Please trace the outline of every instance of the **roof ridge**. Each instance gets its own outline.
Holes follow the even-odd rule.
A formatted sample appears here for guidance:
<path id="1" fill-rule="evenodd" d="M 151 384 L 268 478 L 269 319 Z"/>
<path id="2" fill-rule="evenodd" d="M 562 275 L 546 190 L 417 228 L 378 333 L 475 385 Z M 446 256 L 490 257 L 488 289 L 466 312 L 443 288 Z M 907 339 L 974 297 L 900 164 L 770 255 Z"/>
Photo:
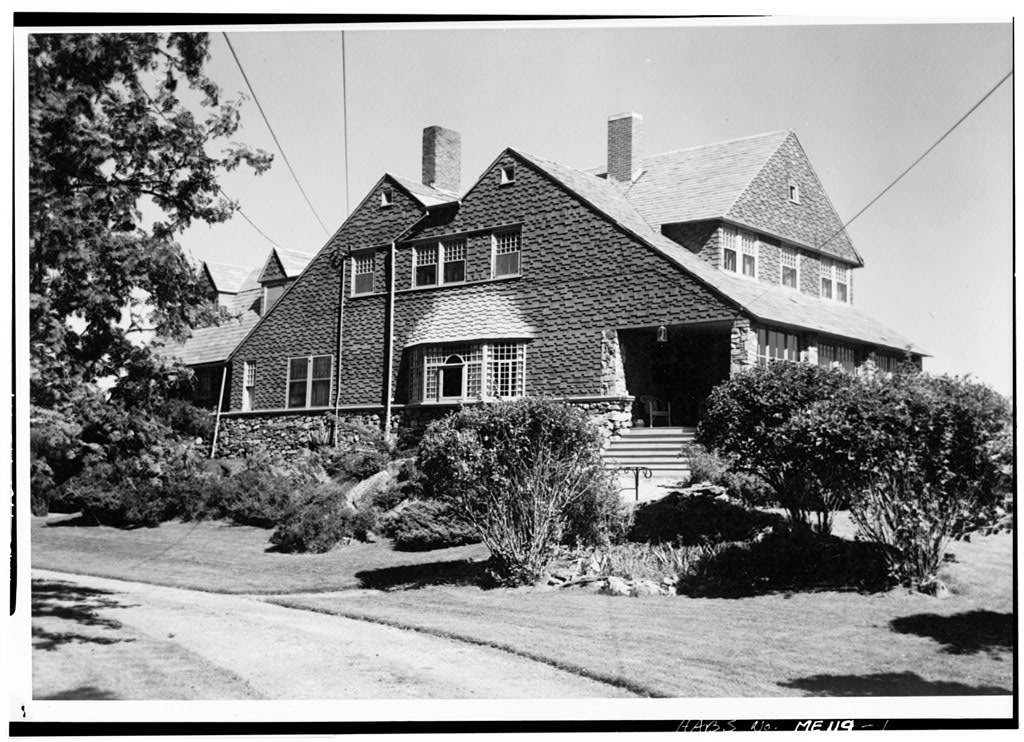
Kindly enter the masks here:
<path id="1" fill-rule="evenodd" d="M 642 156 L 641 164 L 656 158 L 718 146 L 749 140 L 768 137 L 774 135 L 787 135 L 795 131 L 791 128 L 763 132 L 745 136 L 674 149 Z M 605 172 L 607 163 L 587 168 L 580 171 L 600 177 L 594 171 Z"/>

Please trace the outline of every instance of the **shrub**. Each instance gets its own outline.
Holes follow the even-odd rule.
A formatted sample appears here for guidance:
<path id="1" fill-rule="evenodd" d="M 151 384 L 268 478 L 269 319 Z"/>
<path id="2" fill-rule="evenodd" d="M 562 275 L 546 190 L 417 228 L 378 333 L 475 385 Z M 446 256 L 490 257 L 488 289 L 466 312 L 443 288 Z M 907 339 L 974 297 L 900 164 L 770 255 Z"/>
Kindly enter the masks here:
<path id="1" fill-rule="evenodd" d="M 634 509 L 633 522 L 627 537 L 632 541 L 689 545 L 747 540 L 765 528 L 778 525 L 781 519 L 778 515 L 748 509 L 708 494 L 685 494 L 676 492 L 658 500 L 640 504 Z"/>
<path id="2" fill-rule="evenodd" d="M 833 449 L 816 447 L 809 432 L 804 412 L 817 403 L 845 395 L 855 378 L 841 372 L 803 363 L 772 363 L 765 367 L 757 367 L 732 376 L 714 389 L 707 403 L 697 431 L 698 442 L 731 458 L 734 469 L 754 474 L 770 486 L 777 500 L 796 524 L 809 524 L 811 512 L 816 514 L 818 530 L 829 532 L 833 511 L 845 506 L 855 485 L 843 475 L 849 465 Z"/>
<path id="3" fill-rule="evenodd" d="M 671 544 L 623 543 L 604 549 L 596 550 L 583 565 L 584 572 L 601 576 L 614 576 L 629 580 L 645 579 L 659 581 L 667 577 L 678 579 L 691 573 L 697 563 L 707 552 L 709 546 L 675 546 Z"/>
<path id="4" fill-rule="evenodd" d="M 221 481 L 219 487 L 210 491 L 206 505 L 207 511 L 212 517 L 227 518 L 238 524 L 270 529 L 280 523 L 289 511 L 293 493 L 310 488 L 325 479 L 325 473 L 314 460 L 302 458 L 286 462 L 278 458 L 257 456 L 248 458 L 244 469 Z"/>
<path id="5" fill-rule="evenodd" d="M 424 551 L 458 546 L 479 541 L 480 537 L 472 526 L 461 521 L 447 504 L 437 501 L 427 501 L 413 500 L 407 502 L 397 509 L 384 515 L 380 520 L 379 525 L 381 534 L 392 539 L 394 548 L 401 551 Z"/>
<path id="6" fill-rule="evenodd" d="M 694 484 L 706 482 L 724 488 L 729 496 L 739 500 L 752 507 L 769 507 L 776 504 L 773 494 L 767 484 L 756 476 L 747 472 L 734 470 L 734 462 L 732 458 L 710 451 L 698 444 L 684 446 L 684 455 L 688 458 L 690 473 L 690 483 Z"/>
<path id="7" fill-rule="evenodd" d="M 598 492 L 611 486 L 600 455 L 602 438 L 581 409 L 564 404 L 532 398 L 465 409 L 430 425 L 420 444 L 417 461 L 424 474 L 424 496 L 446 503 L 461 519 L 472 525 L 490 550 L 498 577 L 509 585 L 535 582 L 550 562 L 555 547 L 568 532 L 569 512 L 588 496 L 596 503 L 607 502 Z M 593 528 L 575 527 L 589 539 L 602 526 L 593 522 Z M 597 517 L 580 504 L 578 514 L 588 519 Z"/>
<path id="8" fill-rule="evenodd" d="M 866 378 L 853 385 L 844 396 L 816 406 L 807 413 L 807 427 L 814 432 L 812 443 L 856 465 L 845 475 L 861 483 L 851 504 L 851 516 L 863 536 L 885 545 L 891 569 L 902 581 L 922 585 L 934 580 L 949 542 L 991 525 L 998 528 L 1012 508 L 1012 453 L 1009 445 L 1011 419 L 1009 402 L 986 386 L 960 378 L 901 373 L 889 378 Z"/>
<path id="9" fill-rule="evenodd" d="M 356 529 L 356 511 L 348 502 L 346 494 L 352 487 L 351 483 L 340 484 L 333 481 L 328 481 L 306 490 L 297 492 L 283 511 L 276 529 L 269 540 L 280 550 L 289 553 L 300 552 L 323 553 L 331 550 L 342 538 L 353 535 Z"/>

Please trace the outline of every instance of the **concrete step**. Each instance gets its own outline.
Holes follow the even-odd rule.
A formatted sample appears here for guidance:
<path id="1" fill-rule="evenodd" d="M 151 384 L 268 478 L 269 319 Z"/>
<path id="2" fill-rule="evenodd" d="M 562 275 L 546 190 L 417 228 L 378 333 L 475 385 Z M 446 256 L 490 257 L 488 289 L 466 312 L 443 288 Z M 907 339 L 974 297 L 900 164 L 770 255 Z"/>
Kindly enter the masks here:
<path id="1" fill-rule="evenodd" d="M 685 441 L 652 439 L 648 440 L 623 439 L 611 443 L 606 450 L 625 451 L 664 451 L 668 450 L 680 452 L 686 443 Z"/>

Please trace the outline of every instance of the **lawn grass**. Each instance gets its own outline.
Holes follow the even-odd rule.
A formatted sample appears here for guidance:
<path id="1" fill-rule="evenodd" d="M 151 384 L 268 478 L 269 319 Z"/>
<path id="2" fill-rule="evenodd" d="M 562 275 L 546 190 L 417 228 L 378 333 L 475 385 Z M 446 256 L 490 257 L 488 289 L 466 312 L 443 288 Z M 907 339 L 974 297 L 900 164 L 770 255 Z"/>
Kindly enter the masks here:
<path id="1" fill-rule="evenodd" d="M 1010 694 L 1013 680 L 1012 537 L 1003 534 L 953 546 L 959 561 L 948 566 L 943 575 L 959 593 L 944 601 L 904 589 L 874 594 L 830 591 L 764 595 L 739 599 L 705 599 L 678 597 L 620 598 L 562 590 L 483 590 L 467 587 L 437 586 L 375 594 L 290 596 L 273 602 L 389 624 L 497 647 L 655 696 L 710 697 Z"/>
<path id="2" fill-rule="evenodd" d="M 484 590 L 464 584 L 487 550 L 479 545 L 421 553 L 396 553 L 386 544 L 350 544 L 323 555 L 289 555 L 267 552 L 269 531 L 220 523 L 167 523 L 158 528 L 127 531 L 67 524 L 67 515 L 32 519 L 32 567 L 222 592 L 274 595 L 273 602 L 411 629 L 496 647 L 654 696 L 739 697 L 794 695 L 959 695 L 1011 693 L 1016 625 L 1013 610 L 1012 535 L 1004 534 L 952 545 L 953 560 L 940 575 L 954 593 L 947 601 L 902 589 L 882 593 L 810 592 L 772 594 L 734 599 L 672 597 L 622 598 L 563 590 Z M 850 536 L 850 524 L 840 517 L 835 526 L 838 534 Z"/>
<path id="3" fill-rule="evenodd" d="M 33 516 L 31 532 L 32 567 L 214 592 L 245 594 L 282 594 L 296 592 L 347 590 L 364 586 L 360 573 L 400 577 L 412 567 L 435 580 L 439 569 L 450 575 L 462 560 L 485 559 L 489 552 L 480 544 L 426 552 L 398 552 L 391 549 L 388 542 L 370 543 L 355 542 L 323 554 L 284 554 L 270 551 L 270 530 L 215 521 L 187 523 L 172 521 L 153 528 L 124 529 L 86 525 L 81 517 L 52 514 L 44 518 Z M 431 563 L 444 565 L 432 570 Z"/>

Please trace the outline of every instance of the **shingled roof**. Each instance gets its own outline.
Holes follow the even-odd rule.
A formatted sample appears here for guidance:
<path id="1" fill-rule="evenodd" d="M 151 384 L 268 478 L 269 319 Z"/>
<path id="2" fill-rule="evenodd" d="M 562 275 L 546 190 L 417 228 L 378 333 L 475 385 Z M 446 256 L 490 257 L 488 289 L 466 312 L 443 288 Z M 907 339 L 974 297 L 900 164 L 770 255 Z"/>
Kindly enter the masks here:
<path id="1" fill-rule="evenodd" d="M 253 268 L 214 262 L 204 261 L 203 265 L 216 290 L 222 293 L 236 293 L 242 290 L 253 272 Z"/>
<path id="2" fill-rule="evenodd" d="M 403 188 L 422 205 L 429 208 L 435 206 L 457 202 L 458 196 L 400 176 L 388 174 L 393 180 Z"/>
<path id="3" fill-rule="evenodd" d="M 905 337 L 849 304 L 825 300 L 783 287 L 736 277 L 716 269 L 688 250 L 651 227 L 621 188 L 598 175 L 578 170 L 517 150 L 512 151 L 575 194 L 617 224 L 700 280 L 721 295 L 756 318 L 772 322 L 858 340 L 883 347 L 924 354 L 921 348 Z"/>
<path id="4" fill-rule="evenodd" d="M 429 343 L 449 343 L 473 340 L 523 338 L 534 337 L 535 329 L 526 322 L 513 299 L 508 295 L 496 293 L 485 286 L 483 290 L 465 291 L 456 295 L 441 291 L 429 293 L 430 303 L 407 337 L 406 347 Z"/>
<path id="5" fill-rule="evenodd" d="M 187 365 L 197 365 L 223 362 L 259 320 L 259 315 L 248 310 L 237 317 L 224 321 L 219 325 L 195 329 L 190 337 L 183 343 L 169 343 L 154 347 L 154 352 L 163 357 L 173 360 L 177 360 Z"/>

